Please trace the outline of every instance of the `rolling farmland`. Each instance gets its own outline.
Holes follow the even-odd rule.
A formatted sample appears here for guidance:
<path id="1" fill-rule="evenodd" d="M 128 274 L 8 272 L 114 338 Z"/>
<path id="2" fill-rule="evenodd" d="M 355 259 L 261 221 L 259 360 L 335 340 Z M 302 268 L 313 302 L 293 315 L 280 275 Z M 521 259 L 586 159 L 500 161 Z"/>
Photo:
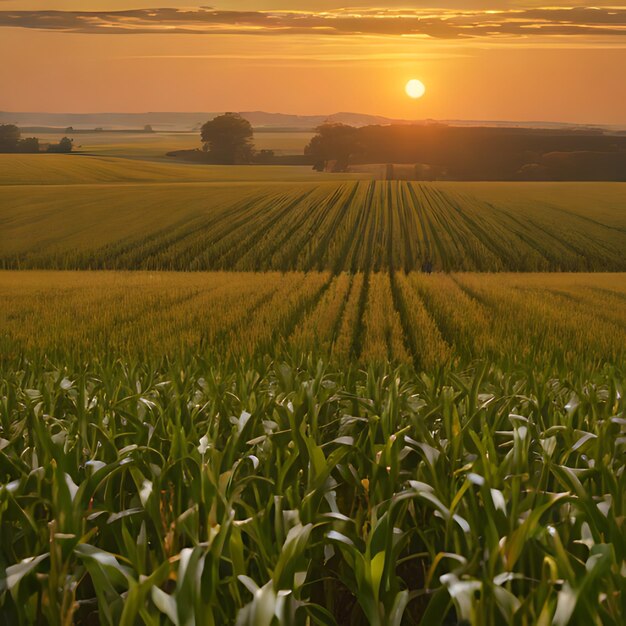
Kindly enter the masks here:
<path id="1" fill-rule="evenodd" d="M 278 167 L 207 167 L 104 157 L 33 158 L 24 154 L 0 163 L 0 452 L 0 624 L 104 625 L 377 626 L 622 625 L 626 609 L 625 474 L 626 442 L 626 187 L 612 184 L 516 184 L 385 182 Z M 433 274 L 418 271 L 432 263 Z"/>
<path id="2" fill-rule="evenodd" d="M 543 3 L 538 0 L 350 3 L 244 0 L 201 3 L 141 0 L 0 0 L 0 254 L 0 626 L 626 626 L 626 3 Z"/>
<path id="3" fill-rule="evenodd" d="M 623 207 L 626 202 L 626 186 L 618 184 L 428 183 L 345 180 L 299 168 L 277 167 L 209 167 L 81 157 L 52 160 L 40 169 L 28 154 L 0 173 L 0 266 L 9 269 L 98 269 L 282 271 L 342 271 L 419 270 L 425 262 L 442 271 L 626 271 L 626 224 Z"/>
<path id="4" fill-rule="evenodd" d="M 178 150 L 193 150 L 200 147 L 199 132 L 160 131 L 150 132 L 109 132 L 105 131 L 89 132 L 82 131 L 71 135 L 74 141 L 75 150 L 92 155 L 164 160 L 164 155 L 168 152 Z M 254 143 L 257 150 L 271 149 L 278 154 L 301 154 L 305 146 L 315 134 L 308 132 L 278 132 L 267 131 L 256 134 Z M 66 133 L 45 133 L 41 139 L 49 142 L 58 142 Z"/>
<path id="5" fill-rule="evenodd" d="M 104 185 L 134 184 L 193 183 L 229 182 L 233 184 L 251 182 L 262 186 L 271 181 L 313 181 L 336 180 L 335 176 L 313 171 L 310 167 L 278 166 L 210 166 L 104 156 L 64 155 L 0 154 L 0 186 L 27 185 L 33 192 L 33 186 L 46 185 L 58 185 L 62 186 L 95 184 Z M 340 179 L 359 179 L 360 175 L 342 174 Z"/>

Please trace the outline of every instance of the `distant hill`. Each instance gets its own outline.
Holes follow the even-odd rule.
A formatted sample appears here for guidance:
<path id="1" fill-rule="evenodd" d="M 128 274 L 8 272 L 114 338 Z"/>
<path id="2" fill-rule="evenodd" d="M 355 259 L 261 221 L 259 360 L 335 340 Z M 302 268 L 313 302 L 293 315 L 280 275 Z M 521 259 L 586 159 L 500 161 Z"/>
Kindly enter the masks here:
<path id="1" fill-rule="evenodd" d="M 0 112 L 0 124 L 15 124 L 21 127 L 42 127 L 65 128 L 72 126 L 75 130 L 101 128 L 107 130 L 121 130 L 140 129 L 150 124 L 155 130 L 168 131 L 197 131 L 204 122 L 223 112 L 157 112 L 135 113 L 57 113 L 35 112 Z M 583 125 L 536 121 L 526 122 L 471 120 L 407 120 L 350 112 L 341 112 L 325 115 L 296 115 L 281 113 L 271 113 L 260 111 L 245 111 L 240 113 L 258 130 L 311 130 L 327 121 L 342 123 L 353 126 L 384 125 L 394 124 L 419 125 L 480 126 L 561 129 L 595 129 L 608 133 L 617 133 L 620 129 L 615 127 Z"/>
<path id="2" fill-rule="evenodd" d="M 107 113 L 85 114 L 80 113 L 0 112 L 0 123 L 11 123 L 23 127 L 44 127 L 86 129 L 100 128 L 110 130 L 138 129 L 150 124 L 155 130 L 186 131 L 197 130 L 205 122 L 224 112 L 157 112 L 135 113 Z M 388 124 L 396 121 L 385 117 L 347 113 L 340 113 L 329 115 L 317 115 L 303 116 L 279 113 L 269 113 L 260 111 L 240 112 L 256 128 L 300 130 L 311 130 L 328 120 L 359 126 L 375 124 Z"/>

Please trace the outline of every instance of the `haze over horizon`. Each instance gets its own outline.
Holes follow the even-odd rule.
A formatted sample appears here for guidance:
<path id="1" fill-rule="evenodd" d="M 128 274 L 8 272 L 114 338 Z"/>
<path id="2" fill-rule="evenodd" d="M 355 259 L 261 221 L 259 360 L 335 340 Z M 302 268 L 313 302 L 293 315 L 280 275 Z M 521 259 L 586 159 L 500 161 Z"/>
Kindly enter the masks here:
<path id="1" fill-rule="evenodd" d="M 289 1 L 237 0 L 207 8 L 187 0 L 98 0 L 89 3 L 89 11 L 79 0 L 0 0 L 0 56 L 12 59 L 0 67 L 0 84 L 20 86 L 0 92 L 0 111 L 45 111 L 51 113 L 249 111 L 272 111 L 295 115 L 322 115 L 345 110 L 400 119 L 540 121 L 566 123 L 626 125 L 626 8 L 607 3 L 580 7 L 570 2 L 504 2 L 447 0 L 435 9 L 422 1 L 409 8 L 400 0 L 355 3 L 361 8 L 345 8 L 351 3 L 328 0 L 300 2 L 297 11 Z M 419 79 L 427 86 L 425 96 L 415 101 L 407 97 L 403 87 L 409 79 Z"/>
<path id="2" fill-rule="evenodd" d="M 95 129 L 132 131 L 141 129 L 146 125 L 152 126 L 155 131 L 196 132 L 202 122 L 228 112 L 227 110 L 219 111 L 96 111 L 92 112 L 76 111 L 53 112 L 45 111 L 0 111 L 0 124 L 14 124 L 22 128 L 58 129 L 70 126 L 81 132 Z M 326 122 L 333 122 L 356 126 L 397 124 L 416 125 L 438 124 L 469 127 L 486 126 L 499 127 L 585 129 L 602 129 L 608 132 L 626 133 L 626 124 L 607 124 L 537 120 L 477 119 L 440 119 L 436 118 L 410 119 L 388 117 L 383 115 L 361 113 L 357 111 L 339 111 L 331 113 L 298 114 L 284 111 L 229 111 L 241 115 L 248 120 L 257 131 L 272 130 L 312 131 L 318 126 Z"/>

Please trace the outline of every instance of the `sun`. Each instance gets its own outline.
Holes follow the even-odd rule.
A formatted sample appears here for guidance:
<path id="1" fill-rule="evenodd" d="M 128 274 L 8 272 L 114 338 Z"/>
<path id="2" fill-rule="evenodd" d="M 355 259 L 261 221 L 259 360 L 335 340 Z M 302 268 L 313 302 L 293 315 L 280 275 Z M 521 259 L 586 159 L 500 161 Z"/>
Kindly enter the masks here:
<path id="1" fill-rule="evenodd" d="M 408 96 L 413 99 L 418 99 L 422 97 L 425 93 L 426 89 L 424 84 L 420 80 L 416 79 L 412 79 L 407 82 L 405 89 Z"/>

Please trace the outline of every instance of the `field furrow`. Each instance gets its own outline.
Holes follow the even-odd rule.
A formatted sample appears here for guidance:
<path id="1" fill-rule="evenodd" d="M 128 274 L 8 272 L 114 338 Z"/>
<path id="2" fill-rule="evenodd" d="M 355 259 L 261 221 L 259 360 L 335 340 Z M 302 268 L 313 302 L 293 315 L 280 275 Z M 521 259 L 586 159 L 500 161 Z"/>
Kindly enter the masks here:
<path id="1" fill-rule="evenodd" d="M 364 273 L 353 274 L 350 286 L 337 328 L 336 335 L 332 350 L 333 357 L 340 361 L 344 361 L 348 359 L 352 353 L 356 335 L 359 329 L 361 310 L 360 306 L 364 282 Z"/>
<path id="2" fill-rule="evenodd" d="M 333 252 L 337 245 L 337 233 L 341 232 L 344 222 L 358 192 L 360 186 L 356 183 L 344 187 L 343 192 L 336 203 L 334 209 L 334 213 L 327 226 L 320 232 L 318 236 L 312 235 L 310 244 L 311 246 L 311 251 L 302 261 L 304 268 L 308 271 L 315 269 L 321 270 L 329 266 L 329 260 L 334 256 Z"/>
<path id="3" fill-rule="evenodd" d="M 626 231 L 621 216 L 626 206 L 626 189 L 623 185 L 562 183 L 548 186 L 544 199 L 534 184 L 424 183 L 397 181 L 350 181 L 326 178 L 321 182 L 271 180 L 263 184 L 237 183 L 157 182 L 51 185 L 0 185 L 0 269 L 100 269 L 292 271 L 297 270 L 365 271 L 418 270 L 431 266 L 436 271 L 626 271 Z M 108 160 L 101 171 L 109 171 L 113 164 Z"/>
<path id="4" fill-rule="evenodd" d="M 398 313 L 395 309 L 388 274 L 384 273 L 370 274 L 368 295 L 363 320 L 363 328 L 362 349 L 359 356 L 366 362 L 383 362 L 387 360 L 404 363 L 411 361 L 404 345 L 402 327 Z"/>
<path id="5" fill-rule="evenodd" d="M 345 272 L 333 277 L 332 281 L 323 295 L 309 313 L 300 320 L 289 339 L 289 343 L 295 348 L 305 352 L 313 347 L 322 354 L 329 354 L 339 328 L 351 285 L 351 276 Z"/>
<path id="6" fill-rule="evenodd" d="M 412 354 L 414 363 L 421 368 L 433 368 L 446 362 L 451 356 L 450 347 L 442 336 L 437 324 L 429 314 L 422 300 L 414 283 L 415 274 L 406 275 L 397 272 L 394 276 L 394 286 L 397 291 L 396 300 L 396 305 L 406 337 L 406 342 Z"/>

